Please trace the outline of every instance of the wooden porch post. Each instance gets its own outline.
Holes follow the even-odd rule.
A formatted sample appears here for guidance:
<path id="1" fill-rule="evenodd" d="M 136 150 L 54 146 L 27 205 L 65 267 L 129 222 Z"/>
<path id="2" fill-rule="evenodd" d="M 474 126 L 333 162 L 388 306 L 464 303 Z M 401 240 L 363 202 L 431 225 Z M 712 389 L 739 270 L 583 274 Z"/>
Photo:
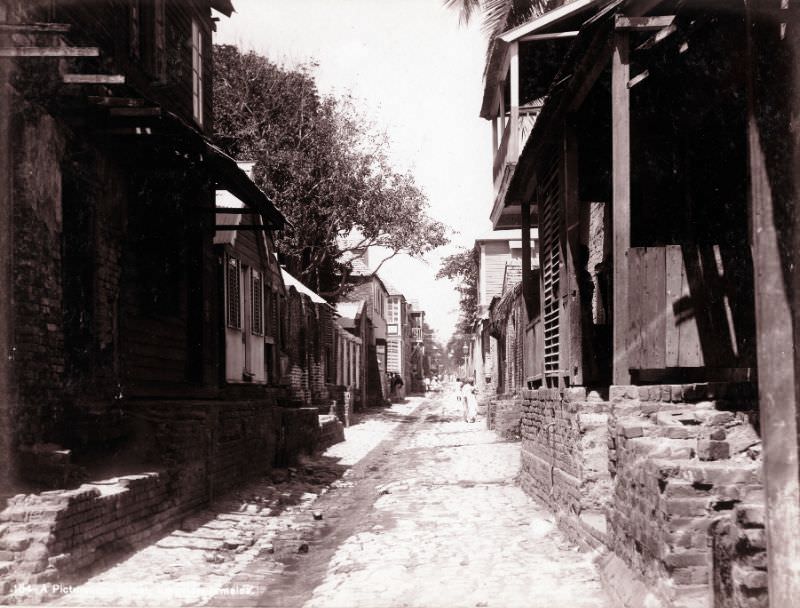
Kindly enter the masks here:
<path id="1" fill-rule="evenodd" d="M 534 312 L 532 309 L 533 301 L 532 280 L 532 266 L 530 242 L 531 238 L 530 205 L 530 201 L 527 197 L 523 197 L 521 204 L 521 243 L 522 265 L 522 288 L 524 303 L 525 301 L 528 320 L 532 318 Z"/>
<path id="2" fill-rule="evenodd" d="M 567 319 L 565 326 L 569 334 L 562 349 L 563 357 L 562 369 L 568 369 L 572 385 L 584 385 L 583 360 L 583 338 L 581 288 L 579 277 L 582 267 L 588 260 L 582 260 L 580 233 L 580 209 L 578 175 L 578 149 L 577 135 L 572 117 L 568 117 L 564 122 L 563 159 L 563 185 L 564 233 L 566 272 L 565 310 Z"/>
<path id="3" fill-rule="evenodd" d="M 518 42 L 511 43 L 509 51 L 510 55 L 509 69 L 510 75 L 510 127 L 507 158 L 516 163 L 519 155 L 519 132 L 518 128 L 519 114 L 519 61 Z"/>
<path id="4" fill-rule="evenodd" d="M 800 594 L 800 469 L 798 461 L 798 355 L 795 344 L 800 318 L 792 312 L 791 283 L 797 288 L 800 273 L 798 269 L 797 238 L 800 225 L 788 226 L 778 221 L 782 206 L 796 206 L 800 189 L 798 170 L 800 139 L 797 130 L 778 131 L 777 136 L 786 139 L 793 152 L 782 158 L 774 151 L 778 146 L 769 144 L 769 136 L 760 126 L 782 110 L 762 108 L 759 97 L 764 96 L 772 100 L 770 85 L 782 86 L 767 76 L 756 87 L 755 78 L 762 65 L 768 64 L 773 72 L 777 47 L 786 44 L 791 52 L 787 55 L 795 60 L 800 54 L 800 39 L 791 22 L 782 43 L 778 23 L 751 23 L 753 2 L 747 1 L 747 36 L 749 66 L 747 82 L 751 244 L 754 269 L 759 406 L 763 452 L 763 468 L 766 496 L 766 515 L 769 603 L 776 608 L 795 604 Z M 791 73 L 792 89 L 782 122 L 789 126 L 789 118 L 800 112 L 800 70 L 795 64 Z M 790 176 L 786 191 L 781 192 L 781 183 L 774 190 L 769 170 Z M 782 259 L 780 243 L 790 244 L 791 254 Z M 794 270 L 784 272 L 786 263 L 794 264 Z"/>
<path id="5" fill-rule="evenodd" d="M 630 384 L 630 374 L 628 366 L 627 335 L 629 322 L 628 307 L 628 252 L 630 244 L 630 101 L 628 85 L 629 75 L 629 43 L 628 32 L 618 30 L 615 34 L 615 42 L 612 63 L 612 160 L 613 200 L 612 205 L 613 263 L 613 384 L 618 385 Z"/>

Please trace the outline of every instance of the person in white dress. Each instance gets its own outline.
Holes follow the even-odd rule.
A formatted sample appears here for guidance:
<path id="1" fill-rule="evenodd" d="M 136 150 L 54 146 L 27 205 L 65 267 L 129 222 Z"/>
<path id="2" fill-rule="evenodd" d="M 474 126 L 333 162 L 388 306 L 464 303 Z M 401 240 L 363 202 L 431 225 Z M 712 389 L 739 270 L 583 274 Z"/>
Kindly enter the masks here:
<path id="1" fill-rule="evenodd" d="M 475 422 L 478 409 L 477 404 L 476 391 L 472 379 L 467 379 L 463 385 L 461 391 L 461 397 L 464 420 L 471 423 Z"/>

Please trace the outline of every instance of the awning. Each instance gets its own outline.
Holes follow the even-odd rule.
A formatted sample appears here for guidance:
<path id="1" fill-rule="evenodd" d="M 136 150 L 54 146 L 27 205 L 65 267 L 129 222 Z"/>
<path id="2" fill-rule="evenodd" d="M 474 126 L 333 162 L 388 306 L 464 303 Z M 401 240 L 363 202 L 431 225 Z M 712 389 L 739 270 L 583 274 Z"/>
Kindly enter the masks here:
<path id="1" fill-rule="evenodd" d="M 239 166 L 235 160 L 209 141 L 204 138 L 204 159 L 218 181 L 219 185 L 230 192 L 242 201 L 254 212 L 259 214 L 273 229 L 281 229 L 288 223 L 283 215 L 277 209 L 272 202 Z"/>

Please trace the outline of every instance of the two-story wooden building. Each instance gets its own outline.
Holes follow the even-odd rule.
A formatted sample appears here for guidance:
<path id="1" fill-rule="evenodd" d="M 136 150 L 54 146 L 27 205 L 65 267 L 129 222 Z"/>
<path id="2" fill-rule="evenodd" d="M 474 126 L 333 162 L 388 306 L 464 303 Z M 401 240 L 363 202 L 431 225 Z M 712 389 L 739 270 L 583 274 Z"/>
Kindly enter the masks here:
<path id="1" fill-rule="evenodd" d="M 233 11 L 228 0 L 68 1 L 6 1 L 0 3 L 0 259 L 5 286 L 0 295 L 0 427 L 3 499 L 20 488 L 69 488 L 86 478 L 113 477 L 126 472 L 164 471 L 170 482 L 158 474 L 129 482 L 157 500 L 146 515 L 128 493 L 116 503 L 97 502 L 110 537 L 118 526 L 129 525 L 143 539 L 239 481 L 270 466 L 290 433 L 286 420 L 301 421 L 302 413 L 283 416 L 271 378 L 277 373 L 275 304 L 282 292 L 268 233 L 283 228 L 284 218 L 235 161 L 209 142 L 213 121 L 211 39 L 216 19 Z M 65 568 L 78 571 L 105 554 L 86 539 L 65 540 L 64 520 L 38 522 L 52 530 L 42 549 L 74 556 Z M 240 202 L 240 209 L 216 209 L 216 191 L 223 190 Z M 230 238 L 215 247 L 214 238 L 222 227 Z M 31 519 L 47 517 L 32 507 Z M 37 497 L 28 495 L 26 504 L 36 505 Z"/>
<path id="2" fill-rule="evenodd" d="M 539 227 L 541 273 L 533 273 L 531 253 L 522 254 L 522 290 L 525 301 L 523 439 L 523 486 L 559 513 L 568 528 L 605 543 L 610 552 L 604 568 L 641 580 L 640 599 L 677 606 L 765 605 L 768 580 L 772 606 L 786 605 L 797 590 L 797 576 L 785 566 L 800 556 L 796 523 L 799 519 L 797 408 L 796 305 L 791 289 L 797 270 L 792 213 L 797 197 L 796 139 L 791 121 L 800 101 L 796 75 L 798 17 L 794 3 L 762 1 L 739 3 L 576 0 L 551 3 L 543 14 L 500 35 L 491 46 L 482 113 L 504 136 L 496 138 L 495 177 L 500 176 L 491 215 L 496 227 L 518 225 L 524 235 Z M 688 545 L 679 540 L 687 514 L 671 499 L 687 479 L 694 483 L 692 525 L 699 537 Z M 764 523 L 743 514 L 765 511 L 769 554 L 741 540 Z M 714 471 L 725 469 L 735 479 L 723 490 Z M 523 109 L 536 105 L 534 124 L 523 125 Z"/>

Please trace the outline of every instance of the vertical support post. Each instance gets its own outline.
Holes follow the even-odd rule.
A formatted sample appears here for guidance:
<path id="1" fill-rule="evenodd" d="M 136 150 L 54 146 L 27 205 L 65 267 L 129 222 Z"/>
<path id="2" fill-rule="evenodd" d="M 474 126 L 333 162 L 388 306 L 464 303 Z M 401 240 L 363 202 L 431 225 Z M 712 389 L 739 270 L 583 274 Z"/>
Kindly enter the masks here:
<path id="1" fill-rule="evenodd" d="M 564 180 L 563 196 L 566 255 L 566 326 L 568 330 L 568 338 L 562 348 L 563 369 L 568 369 L 572 385 L 580 385 L 584 384 L 583 363 L 583 326 L 582 322 L 583 308 L 581 304 L 581 287 L 579 273 L 585 272 L 583 266 L 588 260 L 582 259 L 580 233 L 580 206 L 578 185 L 578 158 L 576 129 L 570 116 L 564 122 L 563 158 Z"/>
<path id="2" fill-rule="evenodd" d="M 763 452 L 763 467 L 765 484 L 769 603 L 775 607 L 792 605 L 800 595 L 800 535 L 796 532 L 800 526 L 800 467 L 798 451 L 798 353 L 796 347 L 800 312 L 793 312 L 792 287 L 796 291 L 800 276 L 797 243 L 800 227 L 796 218 L 794 226 L 779 220 L 787 205 L 796 206 L 800 190 L 798 167 L 800 136 L 789 124 L 800 110 L 800 70 L 796 64 L 784 73 L 775 65 L 777 57 L 788 57 L 795 63 L 800 52 L 800 41 L 789 22 L 789 34 L 781 41 L 778 23 L 752 22 L 753 3 L 748 1 L 746 23 L 748 55 L 747 85 L 751 244 L 754 269 L 759 406 Z M 783 91 L 783 79 L 789 77 L 792 88 L 784 107 L 775 107 L 775 90 Z M 787 184 L 773 184 L 769 176 L 774 173 L 789 176 Z M 756 83 L 756 75 L 765 64 L 767 74 Z M 774 130 L 775 124 L 764 124 L 775 120 L 778 114 L 779 130 Z M 761 96 L 768 100 L 769 109 L 761 105 Z M 781 45 L 788 45 L 787 53 L 778 52 Z M 778 144 L 772 139 L 776 136 L 786 140 Z M 791 253 L 782 256 L 782 249 Z M 791 151 L 782 154 L 786 146 Z"/>
<path id="3" fill-rule="evenodd" d="M 532 263 L 532 256 L 530 244 L 531 238 L 531 224 L 530 219 L 531 211 L 529 198 L 523 197 L 521 204 L 521 244 L 522 266 L 522 290 L 528 318 L 532 318 L 534 313 L 533 308 Z"/>
<path id="4" fill-rule="evenodd" d="M 615 42 L 612 60 L 612 159 L 613 201 L 612 205 L 613 261 L 613 383 L 617 385 L 630 384 L 630 374 L 628 365 L 627 336 L 629 323 L 628 304 L 629 275 L 628 268 L 628 252 L 630 245 L 630 101 L 630 94 L 627 86 L 629 78 L 629 43 L 628 32 L 618 30 L 615 34 Z"/>
<path id="5" fill-rule="evenodd" d="M 12 60 L 2 60 L 0 64 L 0 217 L 0 284 L 7 286 L 0 291 L 0 459 L 6 464 L 0 467 L 0 493 L 12 494 L 12 484 L 14 480 L 16 468 L 16 457 L 12 447 L 14 434 L 12 412 L 14 408 L 13 397 L 13 371 L 14 361 L 12 292 L 13 280 L 13 210 L 14 200 L 12 182 L 11 118 L 10 81 L 12 66 Z M 6 18 L 5 12 L 9 9 L 0 8 L 0 17 Z M 7 35 L 0 35 L 0 39 L 5 44 Z"/>
<path id="6" fill-rule="evenodd" d="M 509 69 L 510 81 L 510 125 L 509 130 L 508 153 L 507 158 L 512 162 L 517 162 L 519 154 L 519 131 L 518 127 L 519 117 L 519 44 L 515 42 L 511 44 L 509 51 L 510 55 Z"/>
<path id="7" fill-rule="evenodd" d="M 497 117 L 492 119 L 492 158 L 494 163 L 496 157 L 499 143 Z"/>
<path id="8" fill-rule="evenodd" d="M 500 118 L 500 136 L 502 140 L 502 135 L 505 129 L 506 121 L 505 117 L 506 113 L 505 102 L 504 87 L 502 83 L 498 85 L 499 106 Z"/>

